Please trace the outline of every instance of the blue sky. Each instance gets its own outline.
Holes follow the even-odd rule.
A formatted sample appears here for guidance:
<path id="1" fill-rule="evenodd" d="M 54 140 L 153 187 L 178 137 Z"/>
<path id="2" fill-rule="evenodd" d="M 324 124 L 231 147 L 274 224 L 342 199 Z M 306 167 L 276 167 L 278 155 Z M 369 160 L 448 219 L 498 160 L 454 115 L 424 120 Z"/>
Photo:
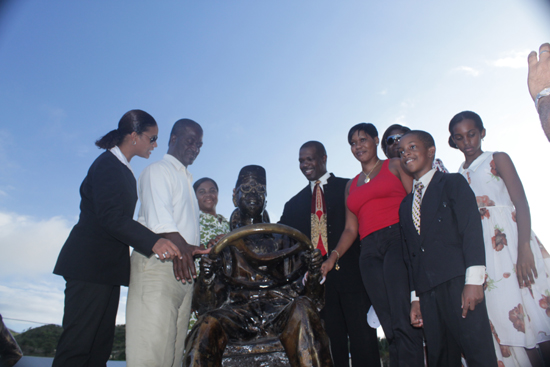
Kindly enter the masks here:
<path id="1" fill-rule="evenodd" d="M 298 168 L 298 149 L 306 140 L 320 140 L 328 150 L 328 168 L 338 176 L 353 177 L 361 168 L 350 153 L 346 138 L 349 128 L 359 122 L 374 122 L 381 135 L 386 127 L 396 122 L 433 133 L 440 158 L 451 171 L 456 171 L 464 156 L 447 145 L 449 119 L 466 108 L 480 113 L 488 130 L 483 149 L 505 151 L 511 155 L 527 192 L 535 231 L 548 249 L 550 237 L 546 230 L 549 174 L 545 166 L 548 146 L 526 87 L 527 54 L 550 39 L 549 4 L 538 0 L 499 0 L 447 2 L 371 1 L 166 1 L 162 2 L 110 1 L 83 2 L 26 0 L 2 2 L 0 12 L 0 242 L 3 255 L 0 267 L 0 310 L 10 328 L 18 331 L 40 325 L 11 319 L 61 324 L 64 280 L 51 274 L 58 252 L 79 215 L 79 186 L 89 167 L 100 152 L 92 143 L 115 126 L 124 112 L 138 107 L 152 114 L 160 125 L 159 146 L 148 160 L 136 157 L 131 162 L 137 176 L 146 165 L 163 157 L 172 124 L 179 118 L 193 118 L 204 128 L 204 147 L 190 170 L 196 179 L 210 175 L 220 186 L 219 212 L 227 216 L 233 209 L 231 194 L 239 169 L 246 164 L 262 164 L 268 173 L 268 209 L 273 222 L 279 219 L 284 203 L 307 183 Z M 125 291 L 117 321 L 124 324 Z"/>

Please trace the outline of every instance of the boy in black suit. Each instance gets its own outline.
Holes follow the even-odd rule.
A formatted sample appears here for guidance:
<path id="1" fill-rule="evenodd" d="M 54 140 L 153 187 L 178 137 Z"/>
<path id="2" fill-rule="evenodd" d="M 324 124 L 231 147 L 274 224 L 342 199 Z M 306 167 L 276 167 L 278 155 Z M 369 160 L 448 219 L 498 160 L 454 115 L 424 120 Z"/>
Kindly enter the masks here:
<path id="1" fill-rule="evenodd" d="M 435 153 L 435 144 L 432 136 L 425 131 L 412 130 L 400 139 L 401 163 L 405 171 L 414 177 L 413 192 L 406 196 L 400 207 L 400 222 L 405 243 L 405 260 L 409 269 L 412 290 L 411 321 L 413 326 L 424 327 L 429 366 L 461 366 L 461 353 L 465 358 L 469 367 L 482 366 L 498 366 L 485 304 L 483 289 L 485 266 L 485 254 L 481 221 L 475 197 L 465 179 L 459 174 L 445 174 L 431 169 Z"/>

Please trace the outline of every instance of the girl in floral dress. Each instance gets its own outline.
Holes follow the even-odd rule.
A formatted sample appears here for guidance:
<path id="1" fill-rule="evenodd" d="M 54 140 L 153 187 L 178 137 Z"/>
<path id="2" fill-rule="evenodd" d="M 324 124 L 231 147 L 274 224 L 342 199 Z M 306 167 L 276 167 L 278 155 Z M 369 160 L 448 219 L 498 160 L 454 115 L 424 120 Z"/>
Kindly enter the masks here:
<path id="1" fill-rule="evenodd" d="M 210 247 L 217 240 L 230 231 L 228 220 L 222 214 L 217 214 L 216 209 L 218 201 L 218 185 L 213 179 L 205 177 L 196 181 L 193 186 L 198 201 L 200 212 L 199 216 L 200 234 L 200 244 L 206 248 Z M 197 320 L 197 314 L 193 309 L 189 324 L 189 331 Z M 198 276 L 200 267 L 199 258 L 195 258 L 195 266 Z"/>
<path id="2" fill-rule="evenodd" d="M 460 150 L 465 155 L 465 161 L 458 170 L 467 180 L 476 196 L 483 227 L 486 255 L 486 285 L 485 292 L 488 312 L 494 337 L 496 351 L 500 366 L 537 366 L 550 365 L 550 270 L 550 256 L 531 230 L 530 212 L 521 181 L 509 156 L 503 152 L 483 152 L 481 148 L 482 139 L 487 135 L 481 119 L 475 112 L 465 111 L 454 116 L 449 125 L 449 145 Z"/>

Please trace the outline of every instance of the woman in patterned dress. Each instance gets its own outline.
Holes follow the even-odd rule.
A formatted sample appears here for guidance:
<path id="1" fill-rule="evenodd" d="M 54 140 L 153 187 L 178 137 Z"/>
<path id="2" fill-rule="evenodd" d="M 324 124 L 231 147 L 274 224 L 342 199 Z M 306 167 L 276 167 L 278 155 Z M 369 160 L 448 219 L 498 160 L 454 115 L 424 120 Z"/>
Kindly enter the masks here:
<path id="1" fill-rule="evenodd" d="M 200 234 L 200 244 L 206 248 L 211 247 L 224 235 L 230 231 L 228 220 L 222 214 L 217 214 L 216 209 L 218 201 L 218 185 L 213 179 L 205 177 L 196 181 L 193 186 L 198 201 L 200 212 L 199 216 Z M 192 311 L 189 326 L 190 331 L 197 320 L 197 315 L 195 310 Z M 195 266 L 198 276 L 200 267 L 200 258 L 195 258 Z"/>
<path id="2" fill-rule="evenodd" d="M 449 125 L 449 145 L 460 150 L 465 155 L 465 161 L 458 170 L 467 180 L 476 196 L 483 227 L 486 255 L 486 282 L 485 295 L 495 343 L 495 347 L 500 366 L 550 366 L 550 282 L 548 277 L 550 266 L 550 257 L 531 229 L 531 223 L 528 203 L 521 181 L 509 156 L 503 152 L 483 152 L 481 148 L 482 139 L 487 135 L 481 119 L 475 112 L 465 111 L 454 116 Z"/>
<path id="3" fill-rule="evenodd" d="M 200 213 L 200 238 L 201 246 L 208 247 L 210 242 L 214 239 L 229 232 L 229 223 L 225 217 L 216 213 L 216 208 L 218 201 L 218 187 L 215 181 L 210 178 L 206 177 L 198 180 L 194 183 L 193 187 L 195 191 L 199 205 Z"/>

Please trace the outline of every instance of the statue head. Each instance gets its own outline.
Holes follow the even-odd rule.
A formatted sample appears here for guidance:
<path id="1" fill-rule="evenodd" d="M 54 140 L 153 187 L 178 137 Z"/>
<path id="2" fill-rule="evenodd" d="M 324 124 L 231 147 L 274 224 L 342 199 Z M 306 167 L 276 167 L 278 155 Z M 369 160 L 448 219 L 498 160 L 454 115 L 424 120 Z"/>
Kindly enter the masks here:
<path id="1" fill-rule="evenodd" d="M 233 197 L 233 201 L 239 212 L 242 221 L 247 221 L 247 219 L 251 219 L 256 223 L 262 222 L 262 217 L 265 207 L 267 193 L 266 192 L 266 173 L 263 167 L 255 165 L 250 165 L 242 168 L 239 174 L 234 191 Z"/>

